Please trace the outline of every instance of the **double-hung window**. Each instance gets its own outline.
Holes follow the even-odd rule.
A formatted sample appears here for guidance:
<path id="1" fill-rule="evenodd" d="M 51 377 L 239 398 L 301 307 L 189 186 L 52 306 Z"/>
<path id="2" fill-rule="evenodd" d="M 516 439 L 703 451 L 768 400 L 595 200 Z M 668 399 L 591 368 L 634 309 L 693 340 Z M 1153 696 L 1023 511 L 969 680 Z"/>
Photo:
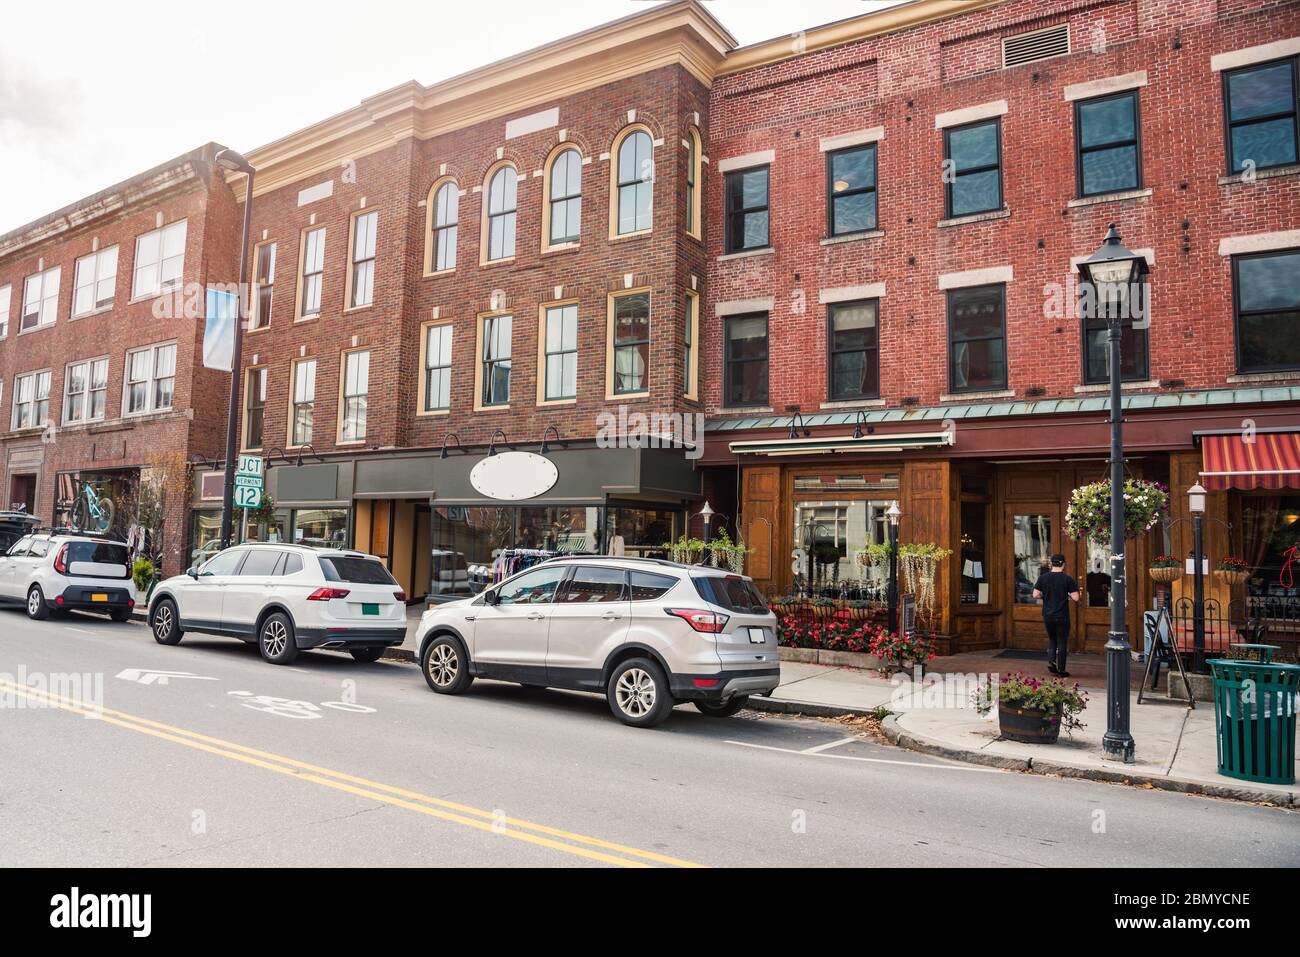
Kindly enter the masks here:
<path id="1" fill-rule="evenodd" d="M 9 319 L 10 315 L 12 294 L 12 287 L 9 285 L 0 286 L 0 339 L 6 338 L 8 334 Z"/>
<path id="2" fill-rule="evenodd" d="M 1236 326 L 1238 372 L 1245 373 L 1300 370 L 1300 248 L 1234 257 L 1232 264 Z"/>
<path id="3" fill-rule="evenodd" d="M 576 397 L 577 352 L 578 348 L 578 306 L 574 304 L 565 304 L 546 308 L 544 315 L 544 390 L 543 397 L 547 401 L 572 399 Z"/>
<path id="4" fill-rule="evenodd" d="M 725 319 L 724 365 L 724 402 L 729 407 L 762 406 L 768 402 L 768 366 L 769 360 L 768 317 L 766 313 L 730 316 Z"/>
<path id="5" fill-rule="evenodd" d="M 487 201 L 487 262 L 508 259 L 515 256 L 517 203 L 517 172 L 512 166 L 504 166 L 496 171 L 490 180 Z"/>
<path id="6" fill-rule="evenodd" d="M 1003 207 L 1000 155 L 1000 119 L 995 119 L 944 129 L 945 159 L 946 212 L 948 219 L 999 210 Z"/>
<path id="7" fill-rule="evenodd" d="M 319 316 L 321 309 L 326 231 L 325 227 L 315 227 L 304 232 L 303 239 L 301 290 L 299 309 L 299 318 L 305 319 Z"/>
<path id="8" fill-rule="evenodd" d="M 431 271 L 440 272 L 452 270 L 456 267 L 456 249 L 458 230 L 459 188 L 455 182 L 450 181 L 443 184 L 437 191 L 433 200 L 434 208 L 432 217 L 431 258 Z"/>
<path id="9" fill-rule="evenodd" d="M 879 300 L 855 301 L 828 305 L 828 359 L 830 384 L 829 396 L 832 401 L 879 397 Z"/>
<path id="10" fill-rule="evenodd" d="M 61 267 L 56 266 L 28 277 L 25 282 L 23 308 L 20 324 L 20 333 L 52 325 L 56 319 L 61 278 Z"/>
<path id="11" fill-rule="evenodd" d="M 158 295 L 179 285 L 183 279 L 185 249 L 187 233 L 187 220 L 181 220 L 141 235 L 136 239 L 133 277 L 132 298 L 136 299 Z"/>
<path id="12" fill-rule="evenodd" d="M 167 410 L 172 407 L 174 394 L 176 345 L 172 343 L 141 348 L 129 351 L 126 356 L 126 371 L 123 403 L 125 415 Z"/>
<path id="13" fill-rule="evenodd" d="M 1082 198 L 1142 188 L 1138 101 L 1138 91 L 1128 91 L 1114 95 L 1075 102 L 1078 194 Z"/>
<path id="14" fill-rule="evenodd" d="M 317 363 L 315 359 L 300 359 L 293 364 L 292 416 L 290 442 L 291 446 L 303 446 L 311 444 L 313 436 L 315 393 Z"/>
<path id="15" fill-rule="evenodd" d="M 949 384 L 951 392 L 998 390 L 1006 389 L 1007 378 L 1005 324 L 1005 286 L 993 285 L 955 289 L 948 291 L 949 343 Z"/>
<path id="16" fill-rule="evenodd" d="M 615 175 L 616 208 L 615 213 L 616 235 L 625 235 L 652 229 L 653 185 L 653 142 L 649 134 L 637 128 L 620 140 L 616 158 Z"/>
<path id="17" fill-rule="evenodd" d="M 613 369 L 612 390 L 615 395 L 642 393 L 648 391 L 651 292 L 644 291 L 614 298 L 612 309 L 612 339 Z"/>
<path id="18" fill-rule="evenodd" d="M 262 328 L 270 325 L 274 300 L 274 293 L 277 246 L 276 242 L 267 242 L 256 247 L 254 311 L 251 320 L 251 328 Z"/>
<path id="19" fill-rule="evenodd" d="M 16 430 L 42 427 L 46 425 L 48 418 L 48 408 L 51 374 L 49 369 L 17 376 L 15 380 L 12 419 L 12 428 Z"/>
<path id="20" fill-rule="evenodd" d="M 877 226 L 877 148 L 875 143 L 827 153 L 828 207 L 829 237 L 849 235 L 875 230 Z"/>
<path id="21" fill-rule="evenodd" d="M 582 158 L 578 149 L 570 148 L 561 152 L 551 163 L 549 186 L 549 245 L 579 242 L 581 233 L 582 177 Z"/>
<path id="22" fill-rule="evenodd" d="M 1224 76 L 1224 93 L 1230 173 L 1240 173 L 1248 168 L 1265 169 L 1300 163 L 1300 144 L 1297 139 L 1297 68 L 1300 58 L 1292 57 L 1227 72 Z"/>
<path id="23" fill-rule="evenodd" d="M 450 409 L 450 395 L 453 327 L 451 323 L 446 322 L 425 327 L 425 355 L 424 412 Z"/>
<path id="24" fill-rule="evenodd" d="M 107 392 L 108 358 L 102 358 L 69 364 L 65 376 L 65 392 L 62 417 L 65 424 L 100 421 L 104 418 Z"/>
<path id="25" fill-rule="evenodd" d="M 367 428 L 369 365 L 370 352 L 366 350 L 344 353 L 344 362 L 340 438 L 341 442 L 361 442 L 366 438 Z"/>
<path id="26" fill-rule="evenodd" d="M 248 369 L 246 375 L 245 396 L 244 449 L 259 449 L 263 446 L 267 389 L 267 369 L 262 367 Z"/>
<path id="27" fill-rule="evenodd" d="M 1149 291 L 1144 280 L 1140 298 L 1133 300 L 1134 308 L 1121 310 L 1121 381 L 1142 381 L 1148 379 L 1148 356 L 1147 313 L 1149 306 Z M 1084 383 L 1089 384 L 1102 384 L 1110 381 L 1109 328 L 1104 308 L 1085 311 L 1102 314 L 1084 316 Z"/>
<path id="28" fill-rule="evenodd" d="M 698 396 L 698 342 L 699 334 L 698 323 L 699 297 L 697 293 L 687 292 L 685 300 L 683 367 L 684 382 L 682 391 L 686 397 L 694 399 Z"/>
<path id="29" fill-rule="evenodd" d="M 728 172 L 725 179 L 726 199 L 726 253 L 733 253 L 769 247 L 769 167 L 763 166 L 745 170 Z"/>
<path id="30" fill-rule="evenodd" d="M 353 217 L 352 230 L 351 272 L 349 277 L 350 295 L 349 308 L 357 308 L 371 305 L 373 301 L 376 248 L 377 210 L 359 214 Z"/>
<path id="31" fill-rule="evenodd" d="M 115 245 L 92 253 L 77 260 L 75 272 L 72 313 L 74 317 L 84 316 L 111 307 L 114 300 L 116 274 L 119 248 Z"/>
<path id="32" fill-rule="evenodd" d="M 508 315 L 484 317 L 482 329 L 481 378 L 481 405 L 485 407 L 505 405 L 510 402 L 510 385 L 512 361 L 512 316 Z"/>

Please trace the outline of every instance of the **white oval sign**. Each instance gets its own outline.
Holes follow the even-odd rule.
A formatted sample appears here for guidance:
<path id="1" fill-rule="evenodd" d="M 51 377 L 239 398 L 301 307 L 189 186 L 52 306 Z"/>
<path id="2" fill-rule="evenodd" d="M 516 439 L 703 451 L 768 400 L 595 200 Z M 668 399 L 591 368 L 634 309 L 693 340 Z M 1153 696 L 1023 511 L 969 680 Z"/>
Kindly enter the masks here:
<path id="1" fill-rule="evenodd" d="M 534 453 L 515 451 L 504 451 L 483 459 L 474 466 L 470 475 L 470 482 L 477 491 L 493 499 L 511 501 L 530 499 L 548 492 L 558 482 L 558 469 L 550 459 Z"/>

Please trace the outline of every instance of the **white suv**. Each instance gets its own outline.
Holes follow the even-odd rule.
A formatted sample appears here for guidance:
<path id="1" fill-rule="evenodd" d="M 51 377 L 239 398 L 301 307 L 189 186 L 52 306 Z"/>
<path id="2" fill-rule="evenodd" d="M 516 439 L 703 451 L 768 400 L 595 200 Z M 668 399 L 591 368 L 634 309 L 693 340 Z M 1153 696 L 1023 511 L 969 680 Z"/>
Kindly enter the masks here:
<path id="1" fill-rule="evenodd" d="M 419 662 L 429 688 L 441 694 L 464 692 L 477 676 L 534 686 L 604 692 L 614 715 L 631 726 L 654 726 L 667 718 L 676 702 L 688 700 L 707 716 L 730 716 L 743 708 L 751 694 L 770 694 L 780 683 L 775 617 L 749 578 L 714 569 L 646 559 L 577 557 L 549 560 L 515 575 L 475 597 L 441 604 L 424 613 L 418 635 Z"/>
<path id="2" fill-rule="evenodd" d="M 387 647 L 401 644 L 406 634 L 405 595 L 380 560 L 360 552 L 286 544 L 245 544 L 222 551 L 199 566 L 159 584 L 149 602 L 149 624 L 156 640 L 163 645 L 176 645 L 186 631 L 231 636 L 258 645 L 264 658 L 274 664 L 289 664 L 301 650 L 315 648 L 348 650 L 357 661 L 375 662 Z"/>
<path id="3" fill-rule="evenodd" d="M 71 534 L 52 533 L 23 535 L 0 559 L 0 601 L 24 604 L 30 618 L 43 621 L 54 611 L 81 609 L 107 612 L 114 621 L 123 622 L 130 618 L 134 605 L 134 591 L 131 579 L 128 550 L 125 544 L 104 538 Z"/>

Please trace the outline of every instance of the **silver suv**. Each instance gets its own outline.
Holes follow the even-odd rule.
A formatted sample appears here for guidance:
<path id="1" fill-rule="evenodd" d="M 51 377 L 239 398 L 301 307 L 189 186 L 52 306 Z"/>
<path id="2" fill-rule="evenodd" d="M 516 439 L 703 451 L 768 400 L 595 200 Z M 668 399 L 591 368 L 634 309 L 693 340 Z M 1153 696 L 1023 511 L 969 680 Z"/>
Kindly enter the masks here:
<path id="1" fill-rule="evenodd" d="M 576 557 L 549 560 L 517 574 L 474 597 L 435 606 L 424 614 L 418 632 L 419 662 L 430 689 L 441 694 L 463 693 L 476 677 L 510 681 L 537 688 L 551 687 L 604 693 L 615 716 L 630 726 L 649 727 L 664 721 L 678 701 L 691 701 L 706 716 L 731 716 L 744 707 L 750 694 L 768 694 L 780 684 L 775 618 L 749 578 L 719 570 L 660 561 L 622 558 Z"/>

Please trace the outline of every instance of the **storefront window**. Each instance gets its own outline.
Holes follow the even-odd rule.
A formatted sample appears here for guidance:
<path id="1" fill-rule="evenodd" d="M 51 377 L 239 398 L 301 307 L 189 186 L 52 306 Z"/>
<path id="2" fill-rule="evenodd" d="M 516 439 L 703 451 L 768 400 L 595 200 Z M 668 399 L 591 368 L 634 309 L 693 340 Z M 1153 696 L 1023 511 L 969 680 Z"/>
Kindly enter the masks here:
<path id="1" fill-rule="evenodd" d="M 216 553 L 220 537 L 221 514 L 219 510 L 194 510 L 192 514 L 191 542 L 188 566 L 199 565 Z"/>
<path id="2" fill-rule="evenodd" d="M 538 548 L 565 554 L 590 553 L 596 551 L 595 534 L 597 524 L 596 507 L 548 507 L 544 508 L 522 508 L 518 510 L 518 530 L 515 542 L 515 547 Z"/>
<path id="3" fill-rule="evenodd" d="M 325 509 L 301 509 L 293 511 L 293 541 L 298 544 L 316 547 L 347 548 L 348 508 L 327 508 Z"/>
<path id="4" fill-rule="evenodd" d="M 1243 495 L 1241 503 L 1243 555 L 1251 571 L 1246 587 L 1252 613 L 1276 617 L 1291 617 L 1296 614 L 1295 605 L 1300 599 L 1300 494 L 1269 496 Z"/>
<path id="5" fill-rule="evenodd" d="M 609 510 L 608 522 L 611 536 L 610 551 L 616 554 L 620 539 L 624 555 L 647 557 L 668 557 L 663 545 L 676 539 L 680 534 L 677 529 L 677 512 L 666 510 L 631 508 L 614 508 Z"/>
<path id="6" fill-rule="evenodd" d="M 865 554 L 866 546 L 888 542 L 888 526 L 887 511 L 893 500 L 858 500 L 797 502 L 794 511 L 794 540 L 803 555 L 795 583 L 798 590 L 807 588 L 810 575 L 813 594 L 831 597 L 874 598 L 883 594 L 884 579 L 880 574 L 874 574 Z"/>
<path id="7" fill-rule="evenodd" d="M 497 551 L 513 546 L 515 509 L 506 507 L 477 507 L 449 506 L 432 509 L 430 596 L 446 597 L 471 594 L 469 570 L 471 566 L 490 565 Z"/>
<path id="8" fill-rule="evenodd" d="M 991 573 L 987 552 L 988 506 L 987 502 L 962 502 L 961 507 L 961 584 L 960 601 L 965 605 L 990 603 L 990 586 L 989 577 Z"/>
<path id="9" fill-rule="evenodd" d="M 1041 514 L 1013 515 L 1013 549 L 1015 600 L 1017 604 L 1037 604 L 1033 594 L 1034 584 L 1041 573 L 1049 568 L 1053 537 L 1053 516 Z"/>
<path id="10" fill-rule="evenodd" d="M 1111 553 L 1109 546 L 1097 544 L 1090 539 L 1086 542 L 1088 551 L 1083 584 L 1083 597 L 1088 608 L 1108 608 L 1110 603 L 1111 583 L 1110 567 Z"/>

